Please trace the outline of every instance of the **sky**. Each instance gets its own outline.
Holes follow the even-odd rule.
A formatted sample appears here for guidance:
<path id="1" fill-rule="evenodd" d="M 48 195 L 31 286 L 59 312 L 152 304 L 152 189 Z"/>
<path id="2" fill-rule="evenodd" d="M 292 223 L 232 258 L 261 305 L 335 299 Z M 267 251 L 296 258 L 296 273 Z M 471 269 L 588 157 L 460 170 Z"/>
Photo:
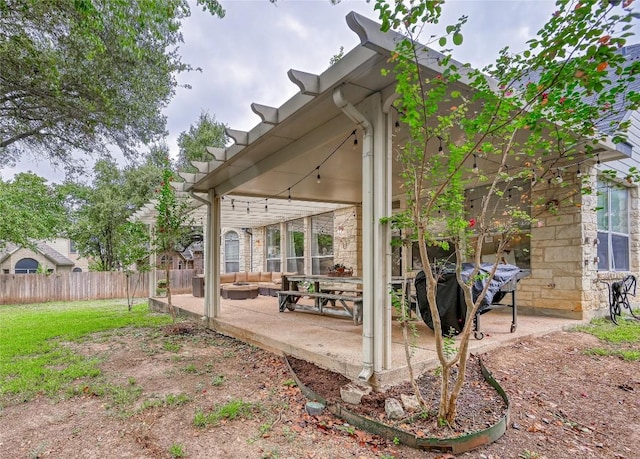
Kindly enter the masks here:
<path id="1" fill-rule="evenodd" d="M 192 16 L 183 22 L 184 43 L 178 49 L 184 61 L 203 70 L 177 76 L 180 85 L 189 85 L 191 89 L 177 88 L 175 96 L 165 110 L 169 135 L 167 139 L 172 155 L 177 155 L 178 149 L 176 141 L 179 135 L 197 122 L 201 112 L 205 111 L 230 128 L 248 131 L 261 121 L 250 109 L 251 102 L 279 107 L 299 90 L 287 77 L 287 70 L 294 69 L 318 75 L 328 68 L 330 60 L 343 46 L 345 54 L 359 44 L 358 36 L 348 28 L 344 17 L 352 10 L 377 21 L 379 17 L 374 9 L 375 1 L 345 0 L 335 6 L 328 0 L 279 0 L 274 5 L 267 0 L 221 0 L 226 12 L 225 18 L 214 17 L 202 11 L 192 2 Z M 524 49 L 526 40 L 533 38 L 555 9 L 553 0 L 448 0 L 443 8 L 444 16 L 437 28 L 427 30 L 423 43 L 433 34 L 438 34 L 461 15 L 468 15 L 468 21 L 463 30 L 464 44 L 453 52 L 456 60 L 480 67 L 494 61 L 500 49 L 508 44 L 515 52 Z M 30 170 L 56 183 L 64 179 L 64 171 L 52 169 L 46 162 L 35 163 L 27 157 L 14 168 L 0 168 L 0 176 L 6 180 L 18 172 Z"/>

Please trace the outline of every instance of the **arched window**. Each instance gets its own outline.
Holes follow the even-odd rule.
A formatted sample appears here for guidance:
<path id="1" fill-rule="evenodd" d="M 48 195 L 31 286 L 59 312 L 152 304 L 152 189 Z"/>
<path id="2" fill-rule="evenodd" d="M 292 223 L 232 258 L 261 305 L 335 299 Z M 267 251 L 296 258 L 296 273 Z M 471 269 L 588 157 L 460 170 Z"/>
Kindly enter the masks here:
<path id="1" fill-rule="evenodd" d="M 169 269 L 173 269 L 173 258 L 172 256 L 162 255 L 160 259 L 160 261 L 159 266 L 164 269 L 168 263 Z"/>
<path id="2" fill-rule="evenodd" d="M 15 274 L 21 274 L 36 273 L 39 265 L 38 261 L 31 258 L 23 258 L 16 263 L 15 268 Z"/>
<path id="3" fill-rule="evenodd" d="M 79 267 L 74 267 L 72 272 L 82 272 L 82 269 Z"/>
<path id="4" fill-rule="evenodd" d="M 230 231 L 225 234 L 224 241 L 224 251 L 225 271 L 226 273 L 237 272 L 239 271 L 239 262 L 240 258 L 239 247 L 239 239 L 238 234 L 234 231 Z"/>

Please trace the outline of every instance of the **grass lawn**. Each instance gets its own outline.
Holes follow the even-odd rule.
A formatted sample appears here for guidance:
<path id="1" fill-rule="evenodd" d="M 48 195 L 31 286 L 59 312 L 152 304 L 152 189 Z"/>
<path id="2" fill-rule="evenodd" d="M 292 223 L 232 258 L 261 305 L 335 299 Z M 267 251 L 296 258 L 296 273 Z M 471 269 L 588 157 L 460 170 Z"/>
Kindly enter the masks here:
<path id="1" fill-rule="evenodd" d="M 616 355 L 623 359 L 633 361 L 640 360 L 640 321 L 631 319 L 625 316 L 625 319 L 618 319 L 619 325 L 615 325 L 610 319 L 604 318 L 594 319 L 590 324 L 577 327 L 578 330 L 584 332 L 592 334 L 601 340 L 602 346 L 590 349 L 589 353 L 596 355 Z"/>
<path id="2" fill-rule="evenodd" d="M 147 327 L 170 323 L 171 319 L 167 315 L 151 314 L 146 303 L 136 305 L 130 313 L 124 300 L 104 300 L 67 303 L 62 302 L 20 305 L 0 305 L 0 397 L 9 396 L 17 397 L 26 401 L 40 393 L 55 395 L 72 381 L 79 378 L 99 376 L 100 372 L 95 359 L 87 359 L 74 353 L 59 343 L 66 341 L 78 341 L 88 334 L 126 327 Z"/>

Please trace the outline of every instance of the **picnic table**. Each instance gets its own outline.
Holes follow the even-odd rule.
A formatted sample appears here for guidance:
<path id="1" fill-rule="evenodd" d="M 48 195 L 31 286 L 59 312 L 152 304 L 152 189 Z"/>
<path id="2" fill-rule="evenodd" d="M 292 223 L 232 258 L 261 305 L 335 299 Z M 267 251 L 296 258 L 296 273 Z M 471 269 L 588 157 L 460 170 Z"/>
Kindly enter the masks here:
<path id="1" fill-rule="evenodd" d="M 362 279 L 358 277 L 336 277 L 324 275 L 294 275 L 290 276 L 283 276 L 282 283 L 282 290 L 278 291 L 280 312 L 300 310 L 351 318 L 357 326 L 362 323 Z M 312 305 L 301 303 L 300 300 L 305 297 L 314 300 Z M 313 286 L 313 288 L 300 289 L 301 285 Z"/>

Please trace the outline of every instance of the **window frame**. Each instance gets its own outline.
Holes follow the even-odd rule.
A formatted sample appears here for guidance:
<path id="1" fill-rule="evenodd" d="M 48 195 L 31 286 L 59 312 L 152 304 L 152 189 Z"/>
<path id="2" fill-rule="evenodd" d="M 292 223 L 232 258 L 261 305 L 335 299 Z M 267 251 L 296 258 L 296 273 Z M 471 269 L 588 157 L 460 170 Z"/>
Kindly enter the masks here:
<path id="1" fill-rule="evenodd" d="M 328 270 L 334 263 L 334 222 L 335 218 L 333 212 L 318 214 L 311 216 L 311 229 L 310 233 L 311 239 L 311 270 L 313 275 L 320 274 L 326 274 Z M 320 246 L 320 242 L 315 234 L 325 236 L 331 238 L 331 246 L 329 252 L 322 254 Z M 327 244 L 322 248 L 328 248 Z"/>
<path id="2" fill-rule="evenodd" d="M 238 233 L 233 230 L 225 232 L 223 240 L 224 240 L 224 273 L 234 273 L 240 271 L 240 238 Z M 237 258 L 231 258 L 232 250 L 230 250 L 230 244 L 236 243 L 237 253 Z M 232 236 L 235 235 L 235 238 Z"/>
<path id="3" fill-rule="evenodd" d="M 631 262 L 630 201 L 631 195 L 628 188 L 622 185 L 612 186 L 599 180 L 597 188 L 598 196 L 598 204 L 596 210 L 597 254 L 597 268 L 598 272 L 621 272 L 629 271 Z M 621 215 L 612 212 L 612 195 L 617 192 L 624 192 L 624 197 L 625 209 L 621 210 L 624 214 L 621 219 Z M 615 240 L 626 242 L 626 253 L 622 254 L 614 246 Z M 617 216 L 620 221 L 623 221 L 626 227 L 626 232 L 616 231 L 620 226 L 619 222 L 615 225 L 614 219 Z M 605 223 L 604 216 L 606 220 L 606 228 L 601 228 L 601 223 Z M 604 202 L 599 199 L 604 196 Z M 618 226 L 615 230 L 613 226 Z"/>
<path id="4" fill-rule="evenodd" d="M 282 266 L 281 245 L 281 228 L 280 224 L 276 224 L 272 225 L 268 225 L 265 230 L 265 242 L 264 246 L 265 268 L 266 272 L 278 272 L 282 271 L 281 266 Z M 270 252 L 272 248 L 274 252 Z"/>

